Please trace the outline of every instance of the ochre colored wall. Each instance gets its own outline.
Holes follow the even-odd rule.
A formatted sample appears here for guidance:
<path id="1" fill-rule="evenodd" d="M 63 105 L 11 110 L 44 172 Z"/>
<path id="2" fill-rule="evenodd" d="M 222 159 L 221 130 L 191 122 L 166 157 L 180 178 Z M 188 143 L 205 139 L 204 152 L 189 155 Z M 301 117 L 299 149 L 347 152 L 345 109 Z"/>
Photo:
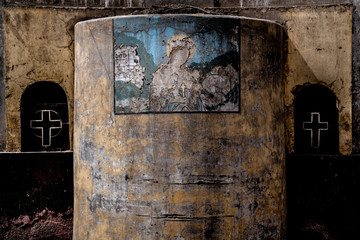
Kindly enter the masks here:
<path id="1" fill-rule="evenodd" d="M 286 213 L 285 196 L 285 165 L 283 75 L 283 31 L 281 27 L 272 23 L 250 20 L 241 20 L 241 113 L 114 115 L 114 93 L 112 19 L 82 22 L 76 26 L 75 47 L 76 64 L 75 81 L 74 172 L 75 195 L 74 210 L 74 239 L 262 239 L 282 239 L 285 234 Z"/>
<path id="2" fill-rule="evenodd" d="M 287 12 L 287 19 L 290 19 L 286 23 L 288 36 L 289 40 L 288 45 L 287 67 L 288 69 L 285 88 L 285 104 L 287 108 L 287 140 L 289 152 L 293 152 L 294 130 L 293 104 L 296 97 L 297 91 L 301 86 L 318 83 L 326 86 L 333 91 L 336 96 L 338 101 L 339 119 L 339 149 L 341 154 L 351 154 L 352 150 L 352 54 L 351 45 L 352 47 L 352 8 L 336 8 L 322 9 L 321 12 L 311 8 L 306 11 L 292 10 Z"/>
<path id="3" fill-rule="evenodd" d="M 350 110 L 351 104 L 357 106 L 356 102 L 351 103 L 351 97 L 359 91 L 350 92 L 351 86 L 351 41 L 352 5 L 318 7 L 312 6 L 293 8 L 239 8 L 239 1 L 220 1 L 219 7 L 234 7 L 230 8 L 194 9 L 183 6 L 146 9 L 80 9 L 58 6 L 54 8 L 16 7 L 20 1 L 5 1 L 4 8 L 4 18 L 6 61 L 6 122 L 7 146 L 6 151 L 20 151 L 20 98 L 26 87 L 36 81 L 48 80 L 60 83 L 67 93 L 70 105 L 69 112 L 72 117 L 74 56 L 73 51 L 73 27 L 76 22 L 97 17 L 152 12 L 156 13 L 201 12 L 221 13 L 228 15 L 240 15 L 274 20 L 284 26 L 289 38 L 288 44 L 289 52 L 285 82 L 286 126 L 285 130 L 286 138 L 278 140 L 286 145 L 290 153 L 293 152 L 293 125 L 292 121 L 293 101 L 295 96 L 292 91 L 300 85 L 311 83 L 321 83 L 331 88 L 339 99 L 340 113 L 340 149 L 342 154 L 349 154 L 351 150 L 351 118 L 353 114 Z M 93 193 L 90 164 L 82 164 L 81 168 L 77 170 L 83 178 L 83 185 L 78 184 L 77 189 L 87 189 L 77 195 Z M 207 121 L 196 115 L 194 119 L 190 121 L 187 117 L 173 115 L 176 126 L 181 126 L 180 133 L 186 136 L 192 136 L 186 129 L 190 123 L 201 125 L 202 121 Z M 147 124 L 143 123 L 156 119 L 161 124 L 167 121 L 169 117 L 162 120 L 164 116 L 143 116 L 138 120 L 134 121 L 134 125 L 141 122 L 140 127 L 134 131 L 135 135 L 146 132 Z M 260 189 L 267 183 L 256 179 L 253 172 L 248 180 L 243 180 L 250 187 L 246 190 L 235 190 L 246 193 Z M 204 144 L 216 150 L 219 142 L 220 146 L 224 145 L 219 138 L 220 133 L 214 131 L 212 127 L 207 133 L 216 137 L 213 142 Z M 132 116 L 125 119 L 111 116 L 118 126 L 124 122 L 126 126 L 131 126 Z M 113 234 L 110 219 L 107 223 L 100 226 L 109 235 Z M 215 118 L 212 123 L 224 118 L 225 123 L 224 128 L 234 124 L 230 124 L 226 114 Z M 122 179 L 125 167 L 115 162 L 114 171 L 118 168 Z M 233 131 L 222 129 L 226 133 L 230 132 L 231 136 L 243 131 L 237 129 Z M 112 215 L 105 211 L 97 210 L 97 216 Z M 126 143 L 140 141 L 141 137 L 126 139 Z M 122 146 L 121 150 L 125 149 L 125 157 L 131 156 L 131 150 Z M 269 168 L 268 175 L 272 173 L 272 166 L 265 161 L 267 165 L 262 169 Z M 154 140 L 154 134 L 144 140 L 146 144 Z M 254 203 L 258 201 L 257 194 L 253 194 L 250 200 Z M 255 83 L 241 86 L 253 89 L 257 87 Z M 259 106 L 254 105 L 246 111 L 258 111 Z M 260 135 L 254 133 L 257 129 L 252 129 L 247 136 Z M 108 206 L 109 201 L 104 201 L 98 198 L 104 206 Z M 248 122 L 244 126 L 259 126 L 254 123 Z M 256 218 L 260 219 L 261 211 L 257 210 Z M 250 101 L 249 106 L 254 103 L 254 99 L 250 98 L 245 101 Z M 253 146 L 257 150 L 256 146 L 263 146 L 254 141 Z M 137 162 L 128 161 L 136 168 Z M 279 189 L 279 194 L 285 194 L 284 189 Z M 165 129 L 172 134 L 173 130 L 169 127 Z M 94 221 L 87 229 L 97 224 Z M 132 227 L 124 224 L 123 229 Z M 130 185 L 132 192 L 134 192 L 134 185 Z M 242 222 L 242 230 L 247 227 Z M 200 230 L 211 234 L 211 227 L 209 231 Z M 80 213 L 80 203 L 77 203 L 78 209 Z M 95 230 L 88 235 L 96 234 Z M 134 160 L 137 151 L 135 147 Z M 242 95 L 242 99 L 249 96 Z M 144 7 L 137 4 L 135 7 Z M 247 54 L 252 57 L 252 52 Z M 255 219 L 252 224 L 257 224 Z M 343 82 L 343 86 L 337 82 Z M 153 197 L 150 192 L 149 198 Z M 236 202 L 231 204 L 235 206 Z"/>
<path id="4" fill-rule="evenodd" d="M 241 15 L 266 19 L 277 21 L 283 25 L 287 34 L 288 41 L 287 46 L 288 51 L 287 56 L 285 86 L 286 128 L 286 145 L 288 153 L 294 153 L 294 100 L 299 89 L 304 86 L 311 84 L 321 84 L 331 89 L 338 99 L 339 121 L 339 149 L 341 154 L 347 155 L 352 153 L 352 107 L 358 105 L 352 102 L 352 96 L 358 94 L 352 91 L 352 43 L 353 37 L 352 33 L 353 7 L 349 5 L 343 6 L 315 7 L 309 6 L 300 8 L 280 9 L 249 9 L 241 11 Z"/>
<path id="5" fill-rule="evenodd" d="M 69 107 L 70 137 L 70 145 L 72 150 L 73 120 L 73 104 L 74 100 L 73 95 L 74 73 L 74 51 L 73 47 L 74 37 L 74 26 L 77 22 L 85 19 L 103 16 L 107 16 L 113 12 L 106 10 L 99 11 L 85 10 L 75 10 L 32 8 L 4 8 L 5 67 L 6 75 L 6 144 L 7 142 L 6 151 L 21 151 L 20 109 L 21 97 L 27 86 L 39 81 L 51 81 L 59 84 L 65 91 L 67 95 Z"/>
<path id="6" fill-rule="evenodd" d="M 73 67 L 74 63 L 73 50 L 73 38 L 67 25 L 70 19 L 73 17 L 71 12 L 67 12 L 54 10 L 6 8 L 4 11 L 5 27 L 5 49 L 6 59 L 5 61 L 7 85 L 6 95 L 7 127 L 7 151 L 20 151 L 21 138 L 20 119 L 20 107 L 21 97 L 27 86 L 37 81 L 51 81 L 60 84 L 64 89 L 67 94 L 70 112 L 70 122 L 72 122 L 73 96 Z M 72 135 L 72 126 L 69 134 Z"/>
<path id="7" fill-rule="evenodd" d="M 351 101 L 351 90 L 352 18 L 352 6 L 332 6 L 330 7 L 310 7 L 283 9 L 282 10 L 270 9 L 264 11 L 253 9 L 246 9 L 239 11 L 219 9 L 212 9 L 229 14 L 239 14 L 251 17 L 258 17 L 279 22 L 285 26 L 289 39 L 288 44 L 289 54 L 287 58 L 287 76 L 285 80 L 286 128 L 286 143 L 289 154 L 294 152 L 293 103 L 295 96 L 294 90 L 301 86 L 311 83 L 320 83 L 330 88 L 335 94 L 339 101 L 340 150 L 341 154 L 350 154 L 352 150 Z M 135 11 L 130 9 L 120 10 L 101 9 L 85 10 L 41 8 L 20 8 L 4 7 L 4 13 L 6 66 L 6 124 L 7 146 L 6 151 L 20 151 L 21 147 L 20 120 L 20 102 L 21 96 L 26 87 L 36 81 L 53 81 L 60 84 L 67 93 L 69 102 L 70 130 L 70 139 L 72 134 L 73 73 L 74 69 L 73 56 L 73 27 L 76 22 L 86 19 L 119 14 Z"/>

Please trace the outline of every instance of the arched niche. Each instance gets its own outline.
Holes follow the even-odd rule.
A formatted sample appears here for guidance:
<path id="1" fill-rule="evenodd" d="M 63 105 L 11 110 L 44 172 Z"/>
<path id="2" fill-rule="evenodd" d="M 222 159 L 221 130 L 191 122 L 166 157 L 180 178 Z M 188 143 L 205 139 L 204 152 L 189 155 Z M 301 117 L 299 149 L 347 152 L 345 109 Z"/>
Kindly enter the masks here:
<path id="1" fill-rule="evenodd" d="M 304 154 L 335 154 L 339 153 L 339 141 L 338 118 L 337 100 L 335 94 L 328 88 L 322 85 L 317 84 L 315 85 L 310 85 L 305 87 L 299 91 L 296 97 L 294 105 L 294 114 L 295 144 L 295 153 Z"/>
<path id="2" fill-rule="evenodd" d="M 23 93 L 21 101 L 21 147 L 22 151 L 60 151 L 69 150 L 69 122 L 67 97 L 65 91 L 57 84 L 52 82 L 42 81 L 30 85 Z"/>

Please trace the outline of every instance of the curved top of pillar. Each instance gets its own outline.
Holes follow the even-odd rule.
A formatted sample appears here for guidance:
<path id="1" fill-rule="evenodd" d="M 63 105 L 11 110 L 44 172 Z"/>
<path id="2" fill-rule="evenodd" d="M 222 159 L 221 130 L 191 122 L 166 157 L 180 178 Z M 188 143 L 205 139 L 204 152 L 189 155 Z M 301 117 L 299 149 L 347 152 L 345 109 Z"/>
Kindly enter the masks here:
<path id="1" fill-rule="evenodd" d="M 124 18 L 128 19 L 133 18 L 146 18 L 153 17 L 162 18 L 166 18 L 189 17 L 207 18 L 212 19 L 220 18 L 229 19 L 233 19 L 246 20 L 259 21 L 271 23 L 278 25 L 282 27 L 282 25 L 278 22 L 272 20 L 259 18 L 255 18 L 243 16 L 225 15 L 221 15 L 201 14 L 140 14 L 138 15 L 123 15 L 111 17 L 101 18 L 92 19 L 84 21 L 78 22 L 76 25 L 88 22 L 101 21 L 112 19 L 120 19 Z"/>
<path id="2" fill-rule="evenodd" d="M 231 17 L 212 17 L 193 15 L 178 15 L 152 16 L 118 17 L 77 26 L 75 40 L 75 115 L 74 142 L 75 186 L 74 239 L 126 239 L 130 237 L 142 239 L 172 239 L 179 237 L 186 239 L 228 239 L 251 238 L 250 233 L 263 231 L 258 225 L 254 226 L 254 219 L 258 219 L 274 229 L 273 238 L 279 240 L 286 208 L 284 198 L 276 189 L 284 189 L 284 165 L 285 148 L 282 140 L 284 135 L 283 100 L 283 30 L 274 24 Z M 243 215 L 255 195 L 258 200 L 258 211 Z M 200 219 L 215 219 L 216 228 L 210 235 L 206 234 L 209 223 Z M 247 188 L 254 183 L 260 183 L 261 189 L 255 192 Z M 267 174 L 270 166 L 273 174 Z M 210 211 L 203 206 L 212 206 Z"/>
<path id="3" fill-rule="evenodd" d="M 95 20 L 102 24 L 95 28 L 101 31 L 102 26 L 112 24 L 115 90 L 114 95 L 114 114 L 165 113 L 228 112 L 237 114 L 240 110 L 240 64 L 241 34 L 240 19 L 246 18 L 229 16 L 191 15 L 141 15 L 137 16 L 125 16 Z M 96 26 L 98 22 L 92 22 Z"/>

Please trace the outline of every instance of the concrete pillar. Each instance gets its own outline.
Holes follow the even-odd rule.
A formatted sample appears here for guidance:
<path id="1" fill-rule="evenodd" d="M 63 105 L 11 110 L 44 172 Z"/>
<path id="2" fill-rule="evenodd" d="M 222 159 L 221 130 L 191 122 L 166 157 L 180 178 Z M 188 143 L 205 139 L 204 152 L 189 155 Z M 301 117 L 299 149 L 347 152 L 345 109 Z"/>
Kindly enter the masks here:
<path id="1" fill-rule="evenodd" d="M 121 113 L 120 109 L 115 115 L 114 38 L 114 22 L 118 18 L 108 18 L 83 22 L 76 25 L 75 32 L 75 98 L 74 149 L 74 239 L 284 239 L 286 219 L 285 188 L 284 100 L 283 95 L 283 29 L 276 24 L 264 21 L 237 18 L 239 22 L 239 39 L 238 50 L 240 61 L 240 87 L 239 112 L 183 112 Z M 207 19 L 214 22 L 213 16 L 194 16 L 188 24 Z M 177 22 L 177 17 L 166 15 L 159 18 L 169 18 Z M 159 41 L 164 40 L 164 48 L 168 39 L 161 39 L 163 30 L 159 35 Z M 153 74 L 161 65 L 155 63 L 155 67 L 151 70 Z M 203 46 L 212 46 L 211 38 Z M 137 16 L 140 20 L 151 16 Z M 166 54 L 161 64 L 166 64 Z M 141 63 L 146 68 L 146 63 Z"/>

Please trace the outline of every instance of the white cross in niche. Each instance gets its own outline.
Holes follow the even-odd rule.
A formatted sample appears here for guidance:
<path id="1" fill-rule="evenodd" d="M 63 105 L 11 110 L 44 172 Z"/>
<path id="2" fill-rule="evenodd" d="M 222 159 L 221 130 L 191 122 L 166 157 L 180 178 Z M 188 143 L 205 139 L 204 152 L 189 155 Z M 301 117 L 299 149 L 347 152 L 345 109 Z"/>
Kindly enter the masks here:
<path id="1" fill-rule="evenodd" d="M 320 119 L 320 113 L 318 112 L 311 112 L 311 121 L 309 122 L 303 122 L 303 130 L 311 131 L 311 147 L 314 148 L 319 148 L 320 146 L 320 139 L 321 131 L 327 131 L 328 129 L 328 122 L 321 122 Z"/>
<path id="2" fill-rule="evenodd" d="M 62 127 L 62 122 L 60 119 L 56 120 L 51 119 L 51 110 L 41 110 L 41 119 L 39 120 L 31 120 L 30 123 L 30 128 L 35 129 L 40 129 L 41 131 L 42 145 L 43 147 L 47 147 L 51 146 L 51 138 L 53 137 L 52 132 L 52 130 L 57 129 L 61 129 Z M 53 112 L 57 113 L 54 111 L 53 111 Z"/>

